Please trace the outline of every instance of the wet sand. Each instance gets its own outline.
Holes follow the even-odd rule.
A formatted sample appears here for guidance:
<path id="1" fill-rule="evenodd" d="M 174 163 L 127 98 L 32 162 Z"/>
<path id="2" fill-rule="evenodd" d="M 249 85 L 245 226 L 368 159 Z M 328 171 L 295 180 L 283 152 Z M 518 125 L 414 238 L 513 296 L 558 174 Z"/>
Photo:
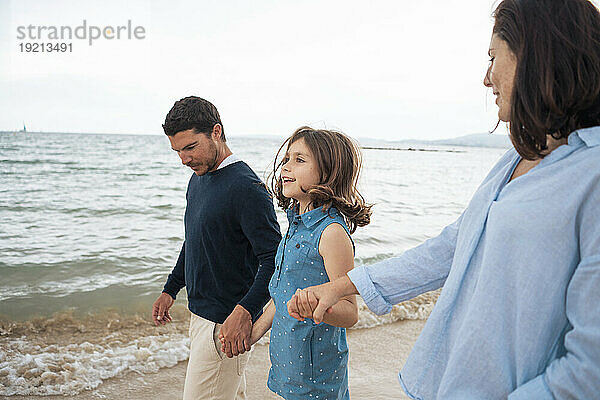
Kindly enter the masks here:
<path id="1" fill-rule="evenodd" d="M 356 399 L 382 400 L 387 399 L 409 399 L 404 394 L 397 380 L 397 374 L 404 363 L 425 322 L 424 320 L 404 320 L 367 329 L 348 330 L 348 339 L 350 350 L 349 375 L 351 398 Z M 106 380 L 94 390 L 82 392 L 75 396 L 21 396 L 1 397 L 12 400 L 33 399 L 44 399 L 49 400 L 74 398 L 84 400 L 111 399 L 180 399 L 183 391 L 183 385 L 187 362 L 183 361 L 173 367 L 160 369 L 158 373 L 141 375 L 134 372 Z M 248 400 L 281 399 L 266 388 L 266 381 L 270 365 L 267 345 L 257 345 L 254 349 L 246 370 Z"/>

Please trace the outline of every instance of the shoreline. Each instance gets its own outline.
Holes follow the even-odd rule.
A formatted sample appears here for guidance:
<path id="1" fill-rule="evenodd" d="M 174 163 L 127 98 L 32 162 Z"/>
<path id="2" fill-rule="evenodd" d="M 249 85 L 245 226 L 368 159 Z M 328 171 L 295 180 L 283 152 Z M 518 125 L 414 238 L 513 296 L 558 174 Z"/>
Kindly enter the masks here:
<path id="1" fill-rule="evenodd" d="M 392 398 L 408 399 L 398 382 L 397 375 L 422 329 L 426 320 L 402 320 L 392 323 L 364 329 L 347 330 L 350 351 L 349 370 L 349 379 L 351 398 L 380 400 Z M 172 367 L 162 368 L 156 373 L 141 374 L 131 371 L 123 375 L 104 380 L 96 389 L 83 391 L 76 395 L 30 395 L 0 396 L 1 399 L 45 399 L 49 400 L 77 398 L 83 400 L 112 399 L 130 399 L 134 400 L 172 398 L 182 398 L 182 393 L 187 361 L 181 361 Z M 255 345 L 246 370 L 247 394 L 248 400 L 261 399 L 281 399 L 266 387 L 269 365 L 268 345 Z"/>

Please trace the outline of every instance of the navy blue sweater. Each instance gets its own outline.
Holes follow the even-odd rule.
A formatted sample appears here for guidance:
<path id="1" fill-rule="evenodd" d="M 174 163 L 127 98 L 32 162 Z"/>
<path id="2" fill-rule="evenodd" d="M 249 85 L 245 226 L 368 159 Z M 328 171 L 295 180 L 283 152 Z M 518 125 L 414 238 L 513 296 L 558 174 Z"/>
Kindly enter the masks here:
<path id="1" fill-rule="evenodd" d="M 271 199 L 264 185 L 248 165 L 241 160 L 225 167 L 201 176 L 191 175 L 186 195 L 187 203 L 184 220 L 185 226 L 185 240 L 175 267 L 168 278 L 163 291 L 175 298 L 180 289 L 186 285 L 190 312 L 214 322 L 223 323 L 237 303 L 249 311 L 254 322 L 260 315 L 263 307 L 269 299 L 268 284 L 274 270 L 274 258 L 281 236 Z"/>

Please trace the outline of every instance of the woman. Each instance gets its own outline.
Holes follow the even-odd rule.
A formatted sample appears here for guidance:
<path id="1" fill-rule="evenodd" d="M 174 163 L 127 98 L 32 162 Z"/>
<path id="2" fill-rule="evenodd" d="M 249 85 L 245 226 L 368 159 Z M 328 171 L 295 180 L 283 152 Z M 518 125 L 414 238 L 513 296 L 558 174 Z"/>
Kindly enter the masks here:
<path id="1" fill-rule="evenodd" d="M 600 391 L 600 189 L 600 12 L 587 0 L 503 0 L 497 8 L 489 52 L 491 61 L 483 83 L 495 93 L 499 119 L 508 122 L 514 148 L 506 153 L 488 175 L 461 216 L 438 236 L 399 256 L 370 266 L 357 268 L 335 281 L 306 289 L 287 303 L 290 312 L 321 321 L 324 311 L 343 296 L 360 293 L 371 310 L 382 315 L 390 310 L 392 305 L 443 285 L 443 290 L 399 377 L 407 394 L 416 399 L 529 399 L 598 398 Z"/>

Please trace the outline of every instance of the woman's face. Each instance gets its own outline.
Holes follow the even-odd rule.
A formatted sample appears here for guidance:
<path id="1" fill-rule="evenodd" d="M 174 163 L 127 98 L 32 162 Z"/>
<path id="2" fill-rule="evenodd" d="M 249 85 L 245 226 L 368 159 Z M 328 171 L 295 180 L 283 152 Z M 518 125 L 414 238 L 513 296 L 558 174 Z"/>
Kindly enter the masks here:
<path id="1" fill-rule="evenodd" d="M 491 87 L 496 98 L 496 103 L 499 107 L 498 116 L 500 120 L 507 122 L 510 120 L 510 116 L 511 98 L 514 85 L 514 80 L 517 62 L 515 54 L 510 49 L 506 41 L 502 40 L 498 35 L 493 34 L 491 40 L 488 53 L 490 57 L 490 63 L 483 82 L 486 87 Z"/>

